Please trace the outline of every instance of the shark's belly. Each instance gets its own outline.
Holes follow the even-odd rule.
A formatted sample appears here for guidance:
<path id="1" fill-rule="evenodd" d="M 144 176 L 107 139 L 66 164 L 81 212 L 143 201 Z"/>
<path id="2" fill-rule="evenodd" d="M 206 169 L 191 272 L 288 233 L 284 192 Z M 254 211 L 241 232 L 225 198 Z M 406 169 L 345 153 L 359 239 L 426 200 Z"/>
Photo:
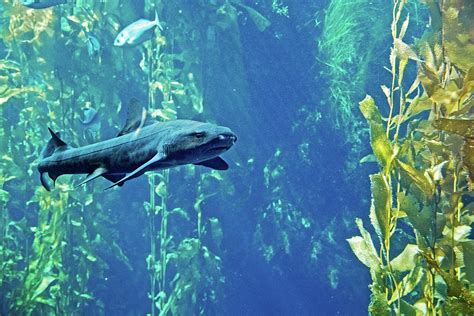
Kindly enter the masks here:
<path id="1" fill-rule="evenodd" d="M 79 174 L 90 173 L 99 167 L 107 169 L 107 173 L 114 174 L 122 174 L 131 172 L 150 159 L 156 154 L 156 149 L 145 141 L 137 140 L 113 146 L 111 144 L 100 146 L 76 148 L 64 153 L 56 154 L 47 164 L 46 169 L 54 170 L 58 174 Z"/>

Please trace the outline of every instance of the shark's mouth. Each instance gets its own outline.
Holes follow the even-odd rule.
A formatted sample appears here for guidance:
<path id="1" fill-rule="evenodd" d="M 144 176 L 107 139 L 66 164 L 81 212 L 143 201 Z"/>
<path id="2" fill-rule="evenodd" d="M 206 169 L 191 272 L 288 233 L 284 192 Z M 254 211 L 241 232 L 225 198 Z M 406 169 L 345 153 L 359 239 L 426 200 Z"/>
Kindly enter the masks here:
<path id="1" fill-rule="evenodd" d="M 209 148 L 208 151 L 219 151 L 223 152 L 229 150 L 233 145 L 236 142 L 237 138 L 234 134 L 222 134 L 217 137 L 208 144 Z"/>
<path id="2" fill-rule="evenodd" d="M 209 149 L 209 151 L 225 151 L 229 150 L 232 146 L 233 145 L 229 145 L 225 146 L 216 146 Z"/>

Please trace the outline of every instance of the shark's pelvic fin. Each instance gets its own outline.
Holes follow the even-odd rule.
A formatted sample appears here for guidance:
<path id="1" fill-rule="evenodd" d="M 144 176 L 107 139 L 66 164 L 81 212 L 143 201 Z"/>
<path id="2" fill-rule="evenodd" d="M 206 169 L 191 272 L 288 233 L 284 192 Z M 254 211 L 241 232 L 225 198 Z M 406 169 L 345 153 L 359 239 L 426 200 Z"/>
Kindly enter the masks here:
<path id="1" fill-rule="evenodd" d="M 230 167 L 229 166 L 221 157 L 216 157 L 211 159 L 194 164 L 196 165 L 200 165 L 217 170 L 226 170 Z"/>
<path id="2" fill-rule="evenodd" d="M 47 191 L 51 191 L 52 187 L 50 184 L 50 181 L 48 181 L 47 174 L 46 172 L 42 172 L 40 175 L 41 184 L 42 184 L 43 186 Z"/>
<path id="3" fill-rule="evenodd" d="M 102 167 L 98 167 L 100 168 L 95 169 L 92 173 L 88 174 L 88 176 L 82 181 L 78 184 L 75 186 L 78 187 L 90 181 L 107 173 L 107 169 Z"/>
<path id="4" fill-rule="evenodd" d="M 153 164 L 161 161 L 165 159 L 166 157 L 164 153 L 160 152 L 157 153 L 157 154 L 145 163 L 123 178 L 104 189 L 105 190 L 107 190 L 115 186 L 120 185 L 118 186 L 123 185 L 124 182 L 133 178 L 137 177 L 141 175 L 148 170 L 146 170 L 146 169 Z"/>
<path id="5" fill-rule="evenodd" d="M 56 179 L 61 175 L 59 174 L 57 174 L 50 171 L 51 172 L 41 172 L 40 175 L 40 179 L 43 186 L 47 191 L 51 191 L 55 186 Z M 48 175 L 51 180 L 48 179 L 47 176 Z"/>
<path id="6" fill-rule="evenodd" d="M 118 133 L 117 137 L 136 131 L 143 127 L 155 122 L 147 116 L 147 111 L 140 103 L 136 98 L 132 98 L 129 103 L 128 107 L 127 118 L 124 126 L 120 132 Z"/>

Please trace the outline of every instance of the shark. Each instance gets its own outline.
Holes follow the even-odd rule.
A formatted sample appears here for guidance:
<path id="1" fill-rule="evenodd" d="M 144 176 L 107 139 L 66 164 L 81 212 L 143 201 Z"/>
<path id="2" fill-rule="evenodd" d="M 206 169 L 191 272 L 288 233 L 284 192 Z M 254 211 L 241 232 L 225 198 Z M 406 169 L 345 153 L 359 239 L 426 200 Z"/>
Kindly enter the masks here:
<path id="1" fill-rule="evenodd" d="M 125 125 L 116 137 L 80 147 L 72 147 L 62 140 L 59 134 L 48 128 L 51 138 L 40 154 L 38 165 L 41 183 L 46 190 L 51 191 L 58 177 L 65 174 L 88 174 L 76 187 L 89 182 L 101 176 L 113 183 L 104 190 L 117 186 L 121 186 L 126 182 L 142 175 L 148 171 L 165 169 L 188 164 L 200 165 L 217 170 L 227 170 L 230 166 L 219 156 L 230 149 L 236 141 L 237 137 L 230 128 L 209 123 L 182 119 L 161 122 L 150 118 L 145 108 L 141 106 L 137 99 L 132 99 L 129 104 Z"/>

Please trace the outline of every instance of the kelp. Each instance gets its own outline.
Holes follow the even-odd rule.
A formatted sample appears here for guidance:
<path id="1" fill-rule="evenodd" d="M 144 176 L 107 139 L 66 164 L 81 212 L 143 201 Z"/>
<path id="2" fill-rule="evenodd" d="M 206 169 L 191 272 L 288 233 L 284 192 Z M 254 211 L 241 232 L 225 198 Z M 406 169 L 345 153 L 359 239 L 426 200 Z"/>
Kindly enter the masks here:
<path id="1" fill-rule="evenodd" d="M 356 168 L 354 161 L 359 159 L 362 141 L 366 133 L 354 103 L 363 96 L 365 87 L 369 79 L 368 73 L 372 62 L 378 58 L 376 50 L 388 34 L 386 27 L 389 23 L 388 15 L 384 13 L 389 9 L 383 1 L 378 1 L 370 4 L 362 0 L 351 1 L 341 0 L 331 0 L 327 6 L 322 24 L 322 31 L 317 40 L 317 59 L 322 65 L 321 77 L 327 86 L 328 94 L 326 103 L 333 123 L 339 130 L 352 148 L 350 154 L 346 171 L 351 172 Z"/>
<path id="2" fill-rule="evenodd" d="M 362 235 L 347 239 L 358 259 L 370 269 L 372 275 L 370 313 L 379 314 L 472 314 L 474 310 L 470 261 L 472 257 L 472 240 L 469 236 L 473 222 L 472 207 L 465 204 L 463 197 L 472 195 L 474 121 L 472 110 L 472 96 L 474 92 L 472 58 L 460 58 L 455 54 L 450 42 L 456 29 L 458 39 L 466 35 L 470 29 L 451 26 L 452 14 L 462 16 L 464 11 L 469 12 L 469 6 L 456 1 L 443 1 L 442 5 L 434 1 L 427 1 L 433 18 L 433 33 L 419 41 L 416 46 L 405 43 L 403 38 L 410 24 L 409 16 L 404 12 L 405 0 L 394 0 L 393 5 L 393 19 L 391 28 L 393 41 L 390 59 L 391 86 L 380 86 L 386 98 L 389 111 L 388 118 L 383 118 L 374 100 L 368 95 L 360 104 L 360 108 L 370 127 L 372 150 L 381 171 L 371 176 L 372 202 L 370 212 L 371 221 L 380 242 L 378 248 L 358 219 L 356 222 Z M 406 84 L 405 71 L 415 61 L 418 65 L 418 77 Z M 400 245 L 393 237 L 397 231 L 411 234 L 409 238 Z M 409 230 L 400 227 L 399 222 L 407 223 Z M 428 116 L 420 117 L 419 113 L 430 111 Z"/>
<path id="3" fill-rule="evenodd" d="M 83 140 L 74 127 L 78 125 L 82 109 L 75 105 L 87 102 L 96 106 L 95 99 L 83 92 L 87 88 L 75 72 L 58 72 L 59 60 L 67 60 L 73 68 L 88 63 L 77 53 L 81 50 L 68 49 L 67 36 L 60 36 L 58 13 L 55 8 L 31 11 L 16 1 L 4 1 L 1 14 L 3 24 L 0 28 L 6 55 L 0 62 L 1 134 L 0 148 L 2 215 L 0 226 L 2 233 L 2 275 L 0 282 L 2 297 L 2 310 L 21 315 L 40 314 L 78 314 L 90 308 L 100 312 L 103 307 L 100 301 L 96 301 L 89 287 L 92 277 L 104 281 L 103 274 L 108 267 L 102 257 L 105 253 L 115 257 L 125 265 L 129 264 L 116 240 L 101 206 L 105 199 L 97 195 L 98 190 L 73 190 L 73 185 L 58 181 L 58 190 L 51 194 L 42 189 L 34 175 L 36 161 L 48 137 L 45 122 L 52 122 L 54 129 L 67 128 L 70 137 L 78 144 Z M 103 69 L 91 67 L 91 72 L 99 74 Z M 110 111 L 109 115 L 113 120 L 115 111 Z M 103 99 L 99 94 L 96 99 Z M 98 22 L 92 19 L 91 24 Z"/>
<path id="4" fill-rule="evenodd" d="M 86 188 L 73 189 L 77 177 L 60 177 L 55 193 L 47 193 L 33 176 L 36 160 L 48 137 L 45 121 L 55 130 L 64 130 L 72 143 L 85 144 L 83 133 L 94 123 L 93 133 L 88 133 L 87 141 L 99 141 L 104 132 L 120 126 L 119 113 L 124 107 L 121 103 L 121 93 L 133 83 L 138 90 L 146 92 L 145 102 L 151 115 L 158 120 L 167 120 L 179 117 L 193 117 L 206 111 L 205 83 L 202 51 L 205 45 L 216 45 L 207 31 L 236 33 L 238 14 L 244 14 L 262 31 L 270 26 L 270 21 L 255 9 L 238 1 L 182 3 L 178 2 L 145 1 L 142 12 L 118 1 L 94 1 L 86 0 L 41 10 L 31 10 L 14 1 L 5 1 L 5 10 L 0 13 L 7 27 L 0 27 L 1 37 L 9 53 L 0 62 L 1 161 L 11 173 L 0 174 L 0 205 L 6 209 L 0 222 L 3 239 L 0 250 L 3 270 L 0 276 L 0 288 L 8 310 L 19 314 L 81 314 L 91 310 L 95 313 L 103 313 L 104 306 L 90 287 L 91 280 L 96 281 L 99 287 L 104 285 L 108 262 L 104 258 L 114 257 L 129 270 L 136 269 L 122 249 L 112 220 L 104 205 L 113 205 L 118 193 L 98 194 L 102 189 L 92 184 Z M 145 259 L 149 281 L 150 314 L 206 312 L 214 309 L 221 295 L 220 288 L 224 281 L 221 271 L 222 262 L 219 256 L 223 233 L 219 220 L 206 214 L 206 204 L 216 190 L 214 182 L 227 180 L 215 172 L 199 173 L 190 168 L 175 172 L 194 179 L 195 183 L 195 198 L 191 205 L 184 205 L 184 199 L 178 199 L 175 206 L 168 196 L 173 193 L 168 172 L 149 174 L 150 199 L 143 205 L 148 222 L 146 237 L 149 241 L 150 252 Z M 155 8 L 167 31 L 156 31 L 153 39 L 134 49 L 124 50 L 113 47 L 113 38 L 124 25 L 143 16 L 153 16 Z M 102 46 L 99 51 L 91 55 L 86 47 L 89 35 L 95 36 Z M 188 230 L 168 225 L 169 221 L 179 221 Z M 20 216 L 21 221 L 11 221 L 11 215 Z M 85 117 L 94 112 L 90 121 Z M 238 97 L 245 98 L 243 91 Z"/>
<path id="5" fill-rule="evenodd" d="M 143 204 L 148 221 L 147 236 L 150 242 L 150 252 L 146 259 L 150 282 L 149 297 L 151 315 L 184 314 L 205 314 L 214 311 L 221 295 L 221 290 L 224 279 L 221 272 L 222 262 L 218 254 L 222 240 L 222 230 L 218 218 L 209 218 L 205 211 L 205 204 L 216 192 L 216 187 L 223 187 L 224 176 L 214 171 L 198 173 L 193 165 L 181 170 L 169 170 L 150 174 L 148 178 L 149 192 L 149 200 Z M 199 4 L 193 9 L 187 5 L 178 3 L 159 7 L 159 14 L 162 21 L 175 30 L 172 34 L 162 34 L 154 40 L 144 44 L 142 71 L 147 74 L 148 94 L 148 109 L 152 116 L 160 120 L 169 120 L 184 116 L 189 117 L 203 113 L 207 110 L 203 89 L 203 74 L 201 57 L 198 53 L 207 39 L 207 35 L 198 30 L 210 28 L 223 32 L 235 27 L 238 9 L 244 9 L 262 31 L 268 26 L 265 18 L 255 10 L 236 1 L 226 1 L 220 4 L 215 3 Z M 174 189 L 170 184 L 172 178 L 186 177 L 188 181 L 196 180 L 191 190 L 182 193 L 196 196 L 191 204 L 184 205 L 169 198 Z M 147 1 L 144 9 L 153 12 L 154 5 Z M 198 19 L 195 14 L 196 9 L 201 10 Z M 166 16 L 179 17 L 167 21 Z M 180 229 L 179 223 L 189 229 Z"/>

